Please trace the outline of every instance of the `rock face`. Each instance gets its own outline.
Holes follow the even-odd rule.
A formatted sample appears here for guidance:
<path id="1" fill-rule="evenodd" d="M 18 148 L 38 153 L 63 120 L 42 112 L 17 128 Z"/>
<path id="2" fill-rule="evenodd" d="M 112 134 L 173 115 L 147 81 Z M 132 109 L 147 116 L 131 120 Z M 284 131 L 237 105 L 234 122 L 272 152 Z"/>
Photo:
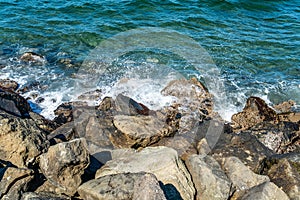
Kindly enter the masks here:
<path id="1" fill-rule="evenodd" d="M 81 198 L 91 200 L 108 200 L 119 199 L 147 200 L 164 200 L 166 199 L 162 190 L 159 185 L 158 181 L 154 175 L 143 172 L 138 173 L 123 173 L 104 176 L 87 182 L 83 184 L 78 188 L 78 192 Z"/>
<path id="2" fill-rule="evenodd" d="M 266 182 L 250 189 L 242 198 L 242 200 L 252 200 L 256 199 L 265 200 L 276 199 L 285 200 L 289 200 L 288 196 L 279 188 L 273 183 L 271 182 Z"/>
<path id="3" fill-rule="evenodd" d="M 19 167 L 27 167 L 33 165 L 35 162 L 37 157 L 48 149 L 49 143 L 47 140 L 45 132 L 40 129 L 35 123 L 32 119 L 25 119 L 19 118 L 6 114 L 0 114 L 0 159 L 3 160 L 9 161 L 13 164 Z"/>
<path id="4" fill-rule="evenodd" d="M 269 178 L 266 176 L 259 175 L 254 173 L 246 166 L 236 157 L 228 157 L 224 159 L 223 169 L 231 181 L 238 191 L 246 190 L 265 182 L 269 182 Z"/>
<path id="5" fill-rule="evenodd" d="M 192 176 L 193 182 L 195 186 L 197 193 L 196 199 L 198 200 L 202 199 L 203 200 L 227 200 L 231 193 L 231 188 L 232 184 L 226 175 L 222 170 L 220 166 L 217 161 L 210 156 L 193 155 L 188 158 L 186 162 L 187 167 Z"/>
<path id="6" fill-rule="evenodd" d="M 176 151 L 170 148 L 164 147 L 148 147 L 137 153 L 128 153 L 125 157 L 121 157 L 113 159 L 109 161 L 101 168 L 97 172 L 95 177 L 98 178 L 108 175 L 122 173 L 131 173 L 144 172 L 153 173 L 157 178 L 157 179 L 163 183 L 162 189 L 164 190 L 167 199 L 178 199 L 182 198 L 188 200 L 193 199 L 195 194 L 195 190 L 190 175 L 181 160 L 179 159 Z"/>
<path id="7" fill-rule="evenodd" d="M 0 186 L 0 198 L 3 200 L 20 199 L 22 195 L 22 193 L 28 189 L 29 183 L 33 178 L 33 170 L 17 168 L 13 167 L 7 167 L 3 168 L 0 168 L 0 175 L 1 179 Z"/>
<path id="8" fill-rule="evenodd" d="M 84 170 L 89 164 L 89 156 L 84 139 L 75 139 L 69 142 L 60 143 L 50 147 L 48 150 L 48 152 L 40 156 L 40 167 L 43 173 L 50 182 L 57 187 L 61 189 L 62 193 L 73 195 L 76 191 L 78 187 L 81 183 L 81 176 L 84 172 Z"/>
<path id="9" fill-rule="evenodd" d="M 248 129 L 253 126 L 261 122 L 268 121 L 276 121 L 277 119 L 277 115 L 275 111 L 269 107 L 268 106 L 263 100 L 258 97 L 251 97 L 249 98 L 248 98 L 245 106 L 243 110 L 243 111 L 233 115 L 231 119 L 234 131 L 237 132 Z"/>
<path id="10" fill-rule="evenodd" d="M 286 159 L 280 159 L 277 163 L 272 166 L 267 173 L 271 180 L 273 182 L 279 187 L 289 196 L 291 200 L 300 200 L 300 176 L 299 174 L 290 162 Z"/>
<path id="11" fill-rule="evenodd" d="M 122 115 L 119 115 L 115 116 L 113 121 L 115 126 L 119 131 L 123 133 L 125 138 L 129 138 L 132 142 L 131 147 L 145 147 L 151 144 L 156 142 L 161 138 L 165 136 L 169 136 L 170 133 L 166 127 L 165 129 L 165 123 L 156 117 L 152 116 L 134 116 Z"/>
<path id="12" fill-rule="evenodd" d="M 31 111 L 30 105 L 28 103 L 23 97 L 13 92 L 0 87 L 0 110 L 2 110 L 13 115 L 24 118 L 27 117 L 29 117 L 29 111 Z"/>

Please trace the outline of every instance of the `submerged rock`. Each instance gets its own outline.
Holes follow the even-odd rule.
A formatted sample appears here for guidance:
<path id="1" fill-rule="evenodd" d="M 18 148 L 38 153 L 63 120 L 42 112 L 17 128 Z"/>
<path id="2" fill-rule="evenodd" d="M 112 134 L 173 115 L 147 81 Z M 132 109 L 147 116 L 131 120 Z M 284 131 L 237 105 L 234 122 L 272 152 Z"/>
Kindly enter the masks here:
<path id="1" fill-rule="evenodd" d="M 191 155 L 186 162 L 187 167 L 192 176 L 193 182 L 195 186 L 197 192 L 196 199 L 199 200 L 227 200 L 231 194 L 232 184 L 216 160 L 214 160 L 211 156 Z"/>
<path id="2" fill-rule="evenodd" d="M 142 172 L 137 173 L 122 173 L 109 175 L 98 178 L 87 182 L 83 184 L 78 188 L 78 192 L 81 198 L 85 199 L 94 200 L 120 199 L 147 200 L 164 200 L 166 199 L 162 190 L 159 185 L 158 181 L 153 174 Z"/>
<path id="3" fill-rule="evenodd" d="M 20 60 L 25 61 L 23 62 L 28 62 L 33 63 L 38 65 L 42 65 L 46 63 L 47 62 L 45 57 L 34 52 L 25 52 L 25 53 L 21 55 Z"/>
<path id="4" fill-rule="evenodd" d="M 113 159 L 109 161 L 102 167 L 98 170 L 95 177 L 98 178 L 108 175 L 122 173 L 130 173 L 145 172 L 152 173 L 156 176 L 159 181 L 163 183 L 162 189 L 163 189 L 167 199 L 181 199 L 189 200 L 194 198 L 195 191 L 191 177 L 186 168 L 180 159 L 179 159 L 176 151 L 170 148 L 164 147 L 148 147 L 138 152 L 128 152 L 123 156 L 118 157 Z"/>
<path id="5" fill-rule="evenodd" d="M 29 104 L 23 97 L 16 93 L 5 89 L 0 87 L 0 110 L 2 110 L 13 115 L 24 118 L 27 117 L 29 117 L 29 111 L 31 111 L 30 105 Z"/>
<path id="6" fill-rule="evenodd" d="M 61 192 L 70 195 L 74 195 L 78 187 L 82 183 L 81 176 L 84 172 L 84 170 L 89 164 L 89 156 L 84 139 L 76 139 L 69 142 L 60 143 L 50 147 L 48 150 L 48 152 L 40 156 L 40 166 L 41 170 L 47 179 L 55 186 L 61 189 Z"/>

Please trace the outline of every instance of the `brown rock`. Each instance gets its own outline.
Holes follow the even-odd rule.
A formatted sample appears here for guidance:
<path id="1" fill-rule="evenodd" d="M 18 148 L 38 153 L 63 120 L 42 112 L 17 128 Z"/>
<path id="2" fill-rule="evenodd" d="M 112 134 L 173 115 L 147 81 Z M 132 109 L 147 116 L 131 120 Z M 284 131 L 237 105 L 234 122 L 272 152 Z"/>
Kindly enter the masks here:
<path id="1" fill-rule="evenodd" d="M 0 114 L 0 159 L 8 161 L 19 167 L 28 167 L 32 166 L 35 162 L 37 157 L 48 149 L 49 143 L 46 138 L 45 132 L 40 129 L 32 119 L 23 119 L 15 117 L 10 115 Z"/>
<path id="2" fill-rule="evenodd" d="M 290 100 L 285 102 L 284 102 L 280 104 L 275 105 L 274 108 L 278 113 L 283 113 L 292 112 L 292 108 L 296 103 L 294 101 Z"/>
<path id="3" fill-rule="evenodd" d="M 143 200 L 164 200 L 166 199 L 162 190 L 159 185 L 158 181 L 153 174 L 142 172 L 137 173 L 122 173 L 104 176 L 97 179 L 92 180 L 85 183 L 78 188 L 78 192 L 81 198 L 85 199 L 94 200 L 124 199 Z"/>
<path id="4" fill-rule="evenodd" d="M 69 195 L 73 195 L 82 181 L 80 176 L 84 173 L 84 169 L 89 165 L 89 156 L 84 139 L 75 139 L 69 142 L 60 143 L 50 147 L 48 150 L 48 152 L 40 156 L 40 167 L 42 171 L 45 176 L 52 184 L 61 189 L 64 193 Z"/>
<path id="5" fill-rule="evenodd" d="M 300 198 L 300 176 L 299 174 L 292 164 L 286 159 L 280 159 L 277 163 L 273 165 L 267 173 L 270 178 L 270 180 L 276 184 L 279 187 L 288 195 L 291 200 L 299 200 Z"/>
<path id="6" fill-rule="evenodd" d="M 64 103 L 57 107 L 56 110 L 54 110 L 55 115 L 57 115 L 54 120 L 57 124 L 61 125 L 65 123 L 69 122 L 73 120 L 73 104 L 70 102 L 66 103 Z"/>
<path id="7" fill-rule="evenodd" d="M 33 52 L 25 52 L 20 58 L 22 61 L 27 62 L 33 63 L 35 64 L 42 65 L 46 63 L 46 58 L 43 56 Z"/>
<path id="8" fill-rule="evenodd" d="M 272 122 L 276 122 L 277 120 L 277 115 L 275 111 L 266 104 L 263 100 L 258 97 L 251 97 L 249 98 L 248 98 L 245 106 L 243 110 L 243 111 L 233 115 L 231 119 L 233 128 L 234 131 L 237 132 L 248 129 L 259 123 L 266 121 Z"/>
<path id="9" fill-rule="evenodd" d="M 23 193 L 27 191 L 29 182 L 33 179 L 33 171 L 34 170 L 11 167 L 8 167 L 4 168 L 0 168 L 0 175 L 1 179 L 0 186 L 0 198 L 3 200 L 20 199 Z"/>
<path id="10" fill-rule="evenodd" d="M 0 79 L 0 88 L 3 88 L 8 90 L 15 91 L 18 89 L 19 85 L 17 82 L 9 79 Z"/>

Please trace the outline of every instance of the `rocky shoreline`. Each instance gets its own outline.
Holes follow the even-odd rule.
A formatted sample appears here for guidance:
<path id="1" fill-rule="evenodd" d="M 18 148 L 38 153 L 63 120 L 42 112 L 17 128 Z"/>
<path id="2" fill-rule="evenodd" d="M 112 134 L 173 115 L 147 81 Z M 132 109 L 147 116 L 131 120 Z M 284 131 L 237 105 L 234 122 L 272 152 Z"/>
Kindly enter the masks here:
<path id="1" fill-rule="evenodd" d="M 282 200 L 287 199 L 300 200 L 300 113 L 292 110 L 294 104 L 291 100 L 271 108 L 259 97 L 250 97 L 242 111 L 233 115 L 231 123 L 224 122 L 213 110 L 213 97 L 202 84 L 195 79 L 171 81 L 160 93 L 176 97 L 178 101 L 171 106 L 155 111 L 129 97 L 120 94 L 114 99 L 108 97 L 104 98 L 99 106 L 93 107 L 86 104 L 83 99 L 94 98 L 102 91 L 94 91 L 83 94 L 80 101 L 64 103 L 55 110 L 56 118 L 50 121 L 32 111 L 27 101 L 18 92 L 18 83 L 7 79 L 0 81 L 0 199 L 9 199 L 39 200 L 48 199 L 143 199 L 147 200 L 182 199 L 186 200 L 197 199 L 209 200 L 214 199 L 245 199 L 275 199 Z"/>

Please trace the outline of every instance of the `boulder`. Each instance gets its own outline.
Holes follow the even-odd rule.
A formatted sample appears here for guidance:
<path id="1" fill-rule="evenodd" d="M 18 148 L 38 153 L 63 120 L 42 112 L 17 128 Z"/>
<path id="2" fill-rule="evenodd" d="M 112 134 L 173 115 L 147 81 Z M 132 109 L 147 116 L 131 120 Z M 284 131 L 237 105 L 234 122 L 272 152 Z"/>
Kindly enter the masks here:
<path id="1" fill-rule="evenodd" d="M 41 154 L 47 151 L 49 144 L 46 137 L 46 133 L 37 126 L 33 119 L 26 119 L 18 118 L 8 114 L 0 114 L 0 159 L 3 160 L 9 161 L 13 164 L 19 167 L 30 167 L 34 165 L 37 157 Z"/>
<path id="2" fill-rule="evenodd" d="M 287 194 L 291 200 L 300 200 L 300 175 L 294 167 L 292 163 L 286 159 L 279 159 L 276 164 L 272 165 L 270 169 L 268 170 L 267 175 L 271 178 L 269 179 L 273 182 Z"/>
<path id="3" fill-rule="evenodd" d="M 16 91 L 18 89 L 19 85 L 17 82 L 9 79 L 0 79 L 0 88 L 3 88 L 7 90 Z"/>
<path id="4" fill-rule="evenodd" d="M 33 170 L 28 169 L 24 168 L 6 167 L 4 168 L 0 168 L 0 175 L 1 179 L 0 184 L 0 198 L 3 200 L 20 199 L 23 193 L 27 191 L 29 184 L 29 183 L 33 178 Z"/>
<path id="5" fill-rule="evenodd" d="M 60 143 L 53 146 L 49 147 L 48 152 L 40 156 L 40 168 L 43 173 L 48 180 L 54 185 L 62 190 L 62 192 L 68 195 L 74 195 L 79 185 L 82 183 L 81 176 L 84 172 L 84 170 L 89 164 L 89 156 L 88 152 L 86 148 L 85 140 L 80 138 L 81 139 L 75 139 L 71 141 L 67 142 Z"/>
<path id="6" fill-rule="evenodd" d="M 56 116 L 54 120 L 52 120 L 56 122 L 56 123 L 60 125 L 64 124 L 73 120 L 73 106 L 71 102 L 67 102 L 69 103 L 64 103 L 58 106 L 54 111 L 54 112 Z"/>
<path id="7" fill-rule="evenodd" d="M 222 162 L 223 158 L 228 157 L 234 156 L 239 158 L 243 163 L 256 173 L 260 173 L 264 169 L 265 165 L 265 160 L 269 157 L 273 155 L 273 152 L 262 144 L 255 136 L 247 132 L 244 132 L 240 134 L 230 133 L 224 133 L 220 135 L 219 139 L 214 147 L 210 153 L 220 164 Z"/>
<path id="8" fill-rule="evenodd" d="M 162 190 L 159 185 L 157 178 L 153 174 L 142 172 L 137 173 L 122 173 L 109 175 L 101 177 L 100 178 L 91 180 L 81 185 L 78 189 L 79 194 L 82 199 L 97 200 L 121 199 L 146 200 L 164 200 L 166 199 Z"/>
<path id="9" fill-rule="evenodd" d="M 23 97 L 16 93 L 5 89 L 0 87 L 0 110 L 2 110 L 13 115 L 24 118 L 28 118 L 29 116 L 29 111 L 31 111 L 30 105 L 29 104 Z"/>
<path id="10" fill-rule="evenodd" d="M 70 198 L 57 195 L 56 195 L 52 193 L 43 193 L 41 194 L 33 192 L 27 192 L 23 194 L 21 199 L 24 200 L 69 200 Z"/>
<path id="11" fill-rule="evenodd" d="M 248 167 L 243 164 L 241 160 L 240 160 L 236 157 L 225 157 L 223 161 L 223 166 L 222 166 L 225 172 L 235 187 L 236 187 L 237 191 L 247 190 L 262 183 L 270 181 L 268 176 L 258 175 L 251 171 Z"/>
<path id="12" fill-rule="evenodd" d="M 230 198 L 231 192 L 232 184 L 224 172 L 221 168 L 217 161 L 210 156 L 206 155 L 192 155 L 187 159 L 186 164 L 187 167 L 192 176 L 193 182 L 195 186 L 197 192 L 196 199 L 199 200 L 226 200 Z"/>
<path id="13" fill-rule="evenodd" d="M 292 122 L 288 122 L 282 121 L 284 122 L 279 122 L 275 124 L 274 124 L 270 122 L 262 122 L 254 126 L 249 129 L 242 132 L 241 134 L 244 134 L 246 132 L 250 134 L 255 136 L 259 141 L 275 153 L 281 154 L 284 153 L 294 152 L 299 152 L 300 154 L 300 133 L 299 124 L 297 123 Z"/>
<path id="14" fill-rule="evenodd" d="M 116 111 L 123 115 L 144 115 L 155 114 L 155 112 L 154 111 L 150 111 L 150 109 L 141 103 L 136 102 L 135 100 L 129 97 L 120 94 L 118 95 L 117 96 L 115 102 Z"/>
<path id="15" fill-rule="evenodd" d="M 233 115 L 231 119 L 232 124 L 234 132 L 240 132 L 240 131 L 248 129 L 254 126 L 259 123 L 266 121 L 272 122 L 276 122 L 277 120 L 277 116 L 276 112 L 265 103 L 261 98 L 252 96 L 248 98 L 245 106 L 243 110 L 243 111 Z"/>
<path id="16" fill-rule="evenodd" d="M 123 134 L 124 134 L 124 138 L 128 138 L 128 143 L 131 145 L 127 147 L 135 147 L 133 148 L 141 147 L 145 147 L 156 142 L 162 138 L 163 137 L 168 136 L 172 134 L 172 132 L 169 132 L 168 128 L 166 126 L 165 122 L 154 116 L 148 115 L 150 116 L 142 116 L 116 115 L 118 116 L 114 116 L 113 122 L 115 127 Z"/>
<path id="17" fill-rule="evenodd" d="M 278 113 L 285 113 L 292 112 L 292 108 L 295 104 L 296 106 L 296 103 L 294 101 L 290 100 L 289 101 L 283 102 L 279 104 L 275 105 L 274 104 L 274 108 L 277 112 Z"/>
<path id="18" fill-rule="evenodd" d="M 242 200 L 252 200 L 256 199 L 263 200 L 269 200 L 273 199 L 284 200 L 289 200 L 289 197 L 279 188 L 273 183 L 271 182 L 265 182 L 252 188 L 248 191 L 246 193 L 241 199 Z"/>
<path id="19" fill-rule="evenodd" d="M 195 191 L 191 177 L 185 166 L 182 161 L 178 157 L 177 152 L 173 149 L 165 147 L 148 147 L 138 152 L 127 152 L 124 156 L 120 156 L 109 161 L 102 167 L 98 170 L 95 177 L 98 178 L 108 175 L 122 173 L 131 173 L 144 172 L 153 173 L 162 184 L 163 184 L 162 189 L 163 189 L 167 199 L 180 199 L 180 198 L 188 200 L 193 199 L 195 195 Z"/>
<path id="20" fill-rule="evenodd" d="M 184 79 L 171 81 L 161 92 L 164 95 L 169 96 L 173 96 L 177 98 L 176 102 L 179 106 L 179 110 L 181 114 L 180 127 L 178 131 L 180 135 L 180 133 L 190 132 L 192 129 L 205 119 L 210 117 L 214 115 L 213 111 L 213 102 L 212 95 L 208 91 L 203 84 L 199 82 L 195 77 L 189 80 Z"/>

